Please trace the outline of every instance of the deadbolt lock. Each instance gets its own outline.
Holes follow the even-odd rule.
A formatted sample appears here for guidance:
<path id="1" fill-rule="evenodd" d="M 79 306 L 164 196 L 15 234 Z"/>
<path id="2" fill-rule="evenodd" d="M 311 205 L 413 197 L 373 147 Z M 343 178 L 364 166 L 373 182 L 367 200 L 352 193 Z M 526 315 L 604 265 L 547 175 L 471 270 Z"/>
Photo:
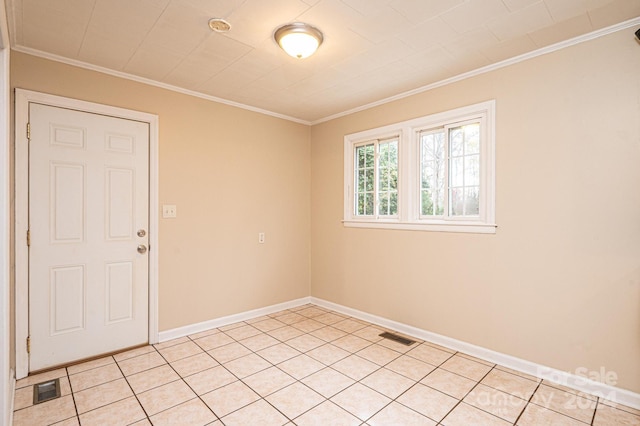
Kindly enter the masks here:
<path id="1" fill-rule="evenodd" d="M 141 229 L 137 231 L 137 236 L 140 237 L 144 237 L 146 235 L 146 231 L 143 229 Z"/>

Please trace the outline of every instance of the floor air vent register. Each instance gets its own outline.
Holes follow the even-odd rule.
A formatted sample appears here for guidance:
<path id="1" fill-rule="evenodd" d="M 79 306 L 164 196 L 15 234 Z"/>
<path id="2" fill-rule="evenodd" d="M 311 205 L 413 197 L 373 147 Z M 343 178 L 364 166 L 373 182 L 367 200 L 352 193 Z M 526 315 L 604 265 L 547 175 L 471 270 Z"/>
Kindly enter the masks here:
<path id="1" fill-rule="evenodd" d="M 60 391 L 60 386 L 59 379 L 55 379 L 48 381 L 39 383 L 34 385 L 34 392 L 33 403 L 34 405 L 58 398 L 61 396 Z"/>
<path id="2" fill-rule="evenodd" d="M 386 332 L 381 333 L 379 336 L 400 343 L 404 345 L 409 346 L 417 342 L 415 342 L 415 341 L 392 333 Z"/>

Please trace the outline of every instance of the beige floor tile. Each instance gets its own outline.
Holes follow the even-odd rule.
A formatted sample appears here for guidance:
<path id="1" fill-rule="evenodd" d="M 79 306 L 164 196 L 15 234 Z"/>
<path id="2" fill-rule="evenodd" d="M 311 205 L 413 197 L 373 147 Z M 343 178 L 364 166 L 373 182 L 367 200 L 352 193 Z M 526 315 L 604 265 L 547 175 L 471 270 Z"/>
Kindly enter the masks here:
<path id="1" fill-rule="evenodd" d="M 591 423 L 597 403 L 590 399 L 583 398 L 573 393 L 569 393 L 561 390 L 544 385 L 540 385 L 533 396 L 530 402 L 551 410 L 564 414 L 586 423 Z"/>
<path id="2" fill-rule="evenodd" d="M 171 366 L 180 376 L 185 377 L 214 367 L 220 364 L 207 353 L 202 353 L 182 359 L 177 361 L 171 362 Z"/>
<path id="3" fill-rule="evenodd" d="M 340 407 L 330 401 L 326 401 L 313 408 L 294 420 L 298 426 L 356 426 L 361 424 L 360 420 Z"/>
<path id="4" fill-rule="evenodd" d="M 522 412 L 526 405 L 527 401 L 512 395 L 487 386 L 480 384 L 475 388 L 464 398 L 464 402 L 488 412 L 505 420 L 513 423 Z"/>
<path id="5" fill-rule="evenodd" d="M 331 398 L 331 401 L 355 416 L 364 421 L 380 410 L 389 403 L 391 402 L 391 399 L 359 383 L 357 383 Z"/>
<path id="6" fill-rule="evenodd" d="M 502 371 L 508 372 L 515 375 L 534 381 L 539 382 L 543 381 L 542 380 L 534 376 L 515 370 L 496 364 L 495 368 Z"/>
<path id="7" fill-rule="evenodd" d="M 237 341 L 250 337 L 261 334 L 262 332 L 256 328 L 250 325 L 246 325 L 238 327 L 224 332 L 231 337 Z"/>
<path id="8" fill-rule="evenodd" d="M 15 411 L 13 417 L 13 426 L 28 426 L 52 424 L 76 416 L 76 412 L 72 396 L 68 396 L 62 397 L 23 409 Z"/>
<path id="9" fill-rule="evenodd" d="M 225 426 L 245 426 L 249 425 L 272 426 L 280 426 L 286 424 L 288 421 L 286 417 L 265 401 L 261 399 L 246 406 L 224 417 L 223 419 Z"/>
<path id="10" fill-rule="evenodd" d="M 476 381 L 481 380 L 493 367 L 473 361 L 458 355 L 455 355 L 442 364 L 441 368 Z"/>
<path id="11" fill-rule="evenodd" d="M 406 355 L 410 356 L 419 360 L 435 366 L 438 366 L 453 356 L 451 353 L 431 346 L 426 344 L 422 344 L 407 352 Z"/>
<path id="12" fill-rule="evenodd" d="M 295 418 L 314 407 L 318 405 L 326 399 L 303 384 L 298 382 L 280 390 L 264 398 L 286 416 L 291 419 Z"/>
<path id="13" fill-rule="evenodd" d="M 113 358 L 117 361 L 122 361 L 126 359 L 131 358 L 152 352 L 155 352 L 155 348 L 151 345 L 147 345 L 138 348 L 119 353 L 114 355 Z"/>
<path id="14" fill-rule="evenodd" d="M 574 389 L 545 379 L 546 380 L 542 380 L 542 384 L 553 388 L 561 390 L 568 393 L 572 393 L 577 395 L 583 398 L 592 400 L 597 402 L 598 397 L 594 395 L 579 391 Z M 501 370 L 506 371 L 503 367 L 497 366 L 496 368 Z M 532 376 L 528 376 L 533 380 L 540 380 Z M 600 402 L 605 401 L 601 399 Z M 524 374 L 523 377 L 527 377 Z"/>
<path id="15" fill-rule="evenodd" d="M 280 341 L 272 337 L 267 334 L 260 334 L 238 341 L 243 345 L 252 351 L 256 352 L 258 351 L 280 343 Z"/>
<path id="16" fill-rule="evenodd" d="M 154 426 L 171 426 L 178 425 L 203 426 L 217 420 L 216 416 L 213 413 L 201 400 L 196 398 L 159 413 L 150 417 Z"/>
<path id="17" fill-rule="evenodd" d="M 328 312 L 316 317 L 313 318 L 317 321 L 322 323 L 326 325 L 329 325 L 334 324 L 341 321 L 345 319 L 345 317 L 335 313 L 331 312 Z"/>
<path id="18" fill-rule="evenodd" d="M 297 322 L 306 320 L 307 318 L 303 316 L 293 312 L 289 312 L 289 313 L 279 316 L 275 317 L 278 321 L 282 322 L 285 324 L 290 325 Z"/>
<path id="19" fill-rule="evenodd" d="M 456 354 L 462 357 L 479 363 L 484 364 L 491 367 L 495 367 L 497 365 L 496 364 L 486 360 L 479 358 L 473 356 L 462 352 L 459 352 Z M 515 372 L 512 370 L 508 371 L 511 372 Z"/>
<path id="20" fill-rule="evenodd" d="M 224 326 L 218 327 L 218 328 L 220 331 L 224 332 L 237 328 L 242 327 L 247 325 L 247 323 L 243 321 L 242 321 L 240 322 L 239 322 L 228 324 Z"/>
<path id="21" fill-rule="evenodd" d="M 245 321 L 248 324 L 252 325 L 255 323 L 256 323 L 267 320 L 271 318 L 269 315 L 262 315 L 264 316 L 260 316 L 254 317 Z"/>
<path id="22" fill-rule="evenodd" d="M 461 399 L 465 397 L 477 383 L 477 382 L 450 372 L 441 368 L 438 368 L 430 373 L 430 374 L 421 381 L 421 383 L 440 391 L 457 399 Z"/>
<path id="23" fill-rule="evenodd" d="M 196 344 L 204 350 L 208 351 L 228 345 L 235 342 L 233 339 L 224 333 L 216 333 L 201 338 L 195 339 L 194 342 Z"/>
<path id="24" fill-rule="evenodd" d="M 80 425 L 79 420 L 80 419 L 76 416 L 73 417 L 53 424 L 53 426 L 78 426 Z"/>
<path id="25" fill-rule="evenodd" d="M 349 352 L 354 353 L 369 346 L 373 344 L 369 341 L 356 336 L 350 334 L 330 342 L 335 346 L 339 347 Z"/>
<path id="26" fill-rule="evenodd" d="M 347 333 L 343 331 L 330 326 L 327 326 L 320 329 L 314 331 L 310 333 L 310 334 L 327 342 L 331 342 L 347 335 Z"/>
<path id="27" fill-rule="evenodd" d="M 152 425 L 149 421 L 149 420 L 145 418 L 145 419 L 139 421 L 132 424 L 131 426 L 152 426 Z M 214 424 L 213 422 L 212 425 Z"/>
<path id="28" fill-rule="evenodd" d="M 211 328 L 197 333 L 192 334 L 188 336 L 191 341 L 195 340 L 211 335 L 216 334 L 221 332 L 219 329 L 215 328 Z"/>
<path id="29" fill-rule="evenodd" d="M 385 368 L 383 368 L 376 371 L 362 380 L 361 383 L 392 399 L 396 398 L 416 383 L 417 382 Z"/>
<path id="30" fill-rule="evenodd" d="M 523 399 L 528 400 L 534 393 L 538 386 L 538 382 L 529 380 L 519 376 L 499 370 L 493 369 L 480 383 L 511 394 Z"/>
<path id="31" fill-rule="evenodd" d="M 224 365 L 228 370 L 239 378 L 243 378 L 256 373 L 267 368 L 271 367 L 271 364 L 267 361 L 255 354 L 250 354 L 243 357 L 224 364 Z"/>
<path id="32" fill-rule="evenodd" d="M 34 386 L 27 386 L 15 390 L 14 395 L 14 411 L 28 407 L 33 405 L 34 390 Z M 66 396 L 71 394 L 71 389 L 68 377 L 59 377 L 60 389 L 60 396 Z"/>
<path id="33" fill-rule="evenodd" d="M 276 319 L 270 318 L 266 319 L 258 322 L 252 323 L 252 326 L 263 332 L 268 332 L 286 326 L 286 324 Z"/>
<path id="34" fill-rule="evenodd" d="M 126 359 L 117 363 L 125 376 L 127 376 L 165 364 L 167 363 L 160 354 L 155 351 L 132 358 Z"/>
<path id="35" fill-rule="evenodd" d="M 309 318 L 313 318 L 324 314 L 328 311 L 324 309 L 316 306 L 312 306 L 296 311 L 299 314 L 305 316 Z"/>
<path id="36" fill-rule="evenodd" d="M 257 394 L 241 381 L 237 381 L 223 387 L 201 396 L 203 400 L 213 411 L 217 416 L 221 418 L 231 413 L 260 399 L 260 396 Z"/>
<path id="37" fill-rule="evenodd" d="M 286 326 L 266 333 L 282 342 L 285 342 L 293 338 L 300 336 L 304 334 L 302 331 L 291 326 Z"/>
<path id="38" fill-rule="evenodd" d="M 565 415 L 552 411 L 534 404 L 528 404 L 518 421 L 516 425 L 523 426 L 553 425 L 556 426 L 584 426 L 585 424 Z"/>
<path id="39" fill-rule="evenodd" d="M 16 385 L 16 390 L 24 387 L 31 386 L 31 387 L 35 384 L 50 380 L 67 376 L 67 371 L 64 367 L 63 368 L 50 371 L 29 376 L 23 379 L 17 380 Z"/>
<path id="40" fill-rule="evenodd" d="M 278 364 L 301 354 L 299 351 L 283 343 L 279 343 L 277 344 L 261 350 L 257 352 L 260 356 L 268 361 L 273 364 Z"/>
<path id="41" fill-rule="evenodd" d="M 424 378 L 428 374 L 437 367 L 406 355 L 402 355 L 385 366 L 387 368 L 413 380 L 418 381 Z"/>
<path id="42" fill-rule="evenodd" d="M 435 426 L 436 422 L 419 413 L 404 406 L 396 402 L 392 402 L 369 420 L 368 420 L 367 424 L 371 426 L 385 426 L 400 425 L 423 426 Z"/>
<path id="43" fill-rule="evenodd" d="M 603 404 L 598 404 L 598 405 L 593 423 L 594 426 L 611 426 L 615 425 L 636 426 L 640 426 L 640 416 L 624 410 L 616 408 Z"/>
<path id="44" fill-rule="evenodd" d="M 368 326 L 363 328 L 362 328 L 353 332 L 353 335 L 364 339 L 374 343 L 384 339 L 379 335 L 385 331 L 382 329 L 375 326 Z"/>
<path id="45" fill-rule="evenodd" d="M 294 327 L 306 333 L 309 333 L 319 329 L 325 327 L 325 324 L 319 322 L 312 319 L 305 319 L 307 320 L 297 322 L 291 325 Z"/>
<path id="46" fill-rule="evenodd" d="M 338 371 L 355 380 L 360 380 L 380 368 L 377 364 L 359 357 L 356 355 L 352 355 L 332 365 L 331 367 Z"/>
<path id="47" fill-rule="evenodd" d="M 125 379 L 123 378 L 96 386 L 87 389 L 74 394 L 75 403 L 79 414 L 81 414 L 126 398 L 134 395 Z"/>
<path id="48" fill-rule="evenodd" d="M 237 342 L 234 342 L 229 344 L 209 350 L 207 353 L 211 355 L 217 362 L 223 364 L 238 358 L 242 357 L 251 353 L 251 351 Z"/>
<path id="49" fill-rule="evenodd" d="M 363 328 L 367 327 L 368 324 L 359 321 L 351 318 L 348 318 L 341 321 L 337 322 L 332 325 L 333 327 L 348 333 L 352 333 Z"/>
<path id="50" fill-rule="evenodd" d="M 295 382 L 295 379 L 276 367 L 272 367 L 247 377 L 243 379 L 244 382 L 260 395 L 264 397 L 273 393 Z"/>
<path id="51" fill-rule="evenodd" d="M 377 344 L 373 344 L 357 352 L 357 355 L 361 357 L 377 364 L 381 366 L 385 365 L 397 358 L 401 356 L 401 354 L 397 352 Z"/>
<path id="52" fill-rule="evenodd" d="M 328 343 L 326 344 L 307 352 L 307 355 L 321 362 L 326 365 L 330 365 L 340 360 L 345 358 L 350 355 L 350 353 L 336 346 L 335 346 Z"/>
<path id="53" fill-rule="evenodd" d="M 434 389 L 418 383 L 398 398 L 397 401 L 402 404 L 430 418 L 435 421 L 440 421 L 458 402 L 458 400 Z"/>
<path id="54" fill-rule="evenodd" d="M 613 408 L 616 408 L 623 411 L 640 416 L 640 409 L 631 408 L 631 407 L 616 403 L 616 402 L 602 398 L 599 399 L 599 404 L 603 404 Z M 582 396 L 585 397 L 587 396 Z"/>
<path id="55" fill-rule="evenodd" d="M 355 383 L 355 381 L 331 368 L 326 368 L 303 379 L 302 382 L 326 398 L 330 398 Z"/>
<path id="56" fill-rule="evenodd" d="M 149 390 L 138 395 L 139 400 L 148 415 L 151 416 L 197 397 L 196 395 L 181 379 Z"/>
<path id="57" fill-rule="evenodd" d="M 312 374 L 326 367 L 321 363 L 308 356 L 303 354 L 281 363 L 277 367 L 293 377 L 299 380 Z"/>
<path id="58" fill-rule="evenodd" d="M 127 380 L 136 395 L 151 389 L 171 382 L 180 379 L 178 375 L 169 365 L 165 364 L 165 365 L 128 376 Z"/>
<path id="59" fill-rule="evenodd" d="M 107 425 L 120 426 L 129 425 L 135 422 L 145 419 L 146 415 L 140 406 L 135 397 L 130 397 L 119 401 L 82 414 L 80 414 L 80 421 L 83 426 L 100 426 Z"/>
<path id="60" fill-rule="evenodd" d="M 182 337 L 162 342 L 154 345 L 154 347 L 158 350 L 163 349 L 183 343 L 189 342 L 190 340 L 188 337 L 184 336 Z"/>
<path id="61" fill-rule="evenodd" d="M 287 341 L 286 344 L 303 353 L 311 350 L 323 345 L 325 342 L 318 338 L 308 334 L 305 334 L 294 338 Z"/>
<path id="62" fill-rule="evenodd" d="M 175 361 L 191 356 L 201 353 L 203 353 L 203 349 L 191 341 L 183 343 L 159 350 L 161 354 L 167 362 L 171 362 Z"/>
<path id="63" fill-rule="evenodd" d="M 123 376 L 118 366 L 115 362 L 110 364 L 75 374 L 69 376 L 71 385 L 74 392 L 78 392 L 85 389 L 122 378 Z"/>
<path id="64" fill-rule="evenodd" d="M 464 403 L 461 403 L 450 412 L 440 424 L 444 426 L 466 426 L 471 425 L 494 426 L 508 426 L 513 424 L 493 415 Z"/>
<path id="65" fill-rule="evenodd" d="M 67 368 L 68 374 L 73 375 L 85 371 L 115 363 L 113 356 L 107 356 L 109 357 L 104 357 L 90 361 L 72 365 Z"/>
<path id="66" fill-rule="evenodd" d="M 217 366 L 212 368 L 187 377 L 183 380 L 199 395 L 202 395 L 233 382 L 237 380 L 237 378 L 222 366 Z"/>

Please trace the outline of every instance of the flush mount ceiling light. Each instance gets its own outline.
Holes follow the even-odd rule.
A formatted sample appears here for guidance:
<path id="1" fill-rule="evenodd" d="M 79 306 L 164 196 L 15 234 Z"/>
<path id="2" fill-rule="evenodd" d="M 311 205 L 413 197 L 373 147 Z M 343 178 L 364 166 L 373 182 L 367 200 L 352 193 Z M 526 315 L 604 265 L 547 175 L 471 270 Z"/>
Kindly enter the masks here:
<path id="1" fill-rule="evenodd" d="M 323 42 L 323 35 L 321 31 L 314 27 L 304 23 L 297 22 L 285 25 L 277 29 L 274 35 L 275 40 L 286 53 L 293 57 L 301 59 L 311 56 Z"/>
<path id="2" fill-rule="evenodd" d="M 229 23 L 223 19 L 219 18 L 213 18 L 209 20 L 208 24 L 211 30 L 222 33 L 225 32 L 229 31 L 231 27 Z"/>

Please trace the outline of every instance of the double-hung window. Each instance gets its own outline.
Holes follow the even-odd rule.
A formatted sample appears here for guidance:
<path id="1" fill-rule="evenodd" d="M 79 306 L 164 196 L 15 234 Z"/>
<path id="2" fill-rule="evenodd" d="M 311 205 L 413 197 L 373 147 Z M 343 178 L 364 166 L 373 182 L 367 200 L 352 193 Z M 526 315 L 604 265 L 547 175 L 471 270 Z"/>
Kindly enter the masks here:
<path id="1" fill-rule="evenodd" d="M 354 197 L 354 211 L 356 216 L 374 218 L 392 218 L 397 217 L 398 211 L 398 137 L 393 137 L 388 139 L 367 141 L 354 146 L 355 154 L 355 167 L 353 187 L 355 192 Z"/>
<path id="2" fill-rule="evenodd" d="M 345 136 L 345 199 L 344 226 L 462 232 L 495 233 L 495 140 L 494 133 L 495 101 L 483 103 Z"/>

